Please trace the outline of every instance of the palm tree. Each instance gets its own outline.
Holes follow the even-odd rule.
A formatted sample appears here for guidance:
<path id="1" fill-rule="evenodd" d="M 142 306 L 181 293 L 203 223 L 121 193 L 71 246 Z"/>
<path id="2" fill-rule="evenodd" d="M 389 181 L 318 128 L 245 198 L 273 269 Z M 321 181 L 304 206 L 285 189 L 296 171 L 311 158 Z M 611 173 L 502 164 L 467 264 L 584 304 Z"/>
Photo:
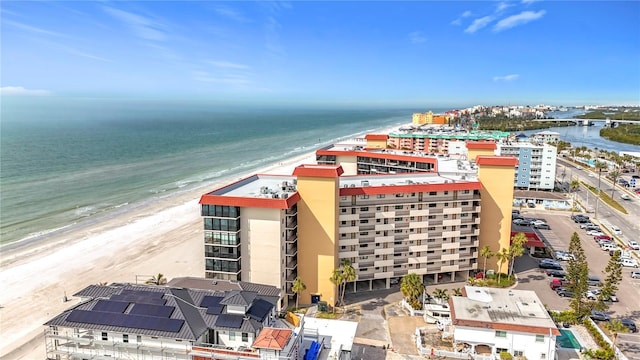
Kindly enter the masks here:
<path id="1" fill-rule="evenodd" d="M 510 267 L 508 274 L 509 278 L 513 273 L 513 267 L 515 262 L 515 258 L 524 255 L 524 246 L 527 242 L 527 238 L 524 233 L 520 232 L 515 235 L 511 240 L 510 248 L 509 253 L 509 257 L 511 262 Z"/>
<path id="2" fill-rule="evenodd" d="M 496 254 L 498 261 L 498 284 L 500 283 L 502 266 L 503 263 L 509 261 L 510 257 L 509 251 L 505 248 L 502 248 L 501 251 Z"/>
<path id="3" fill-rule="evenodd" d="M 453 296 L 462 296 L 462 292 L 461 288 L 453 288 L 455 289 L 451 289 L 451 292 Z"/>
<path id="4" fill-rule="evenodd" d="M 576 192 L 580 187 L 580 181 L 577 179 L 572 179 L 569 185 L 570 189 L 570 190 L 573 194 L 573 200 L 572 213 L 575 209 Z"/>
<path id="5" fill-rule="evenodd" d="M 299 296 L 302 291 L 306 290 L 306 285 L 298 276 L 294 281 L 292 285 L 292 290 L 296 295 L 296 310 L 298 307 L 299 301 Z"/>
<path id="6" fill-rule="evenodd" d="M 613 348 L 615 349 L 616 346 L 616 342 L 618 333 L 623 332 L 627 332 L 630 330 L 618 319 L 612 319 L 611 321 L 605 324 L 605 328 L 610 332 L 612 336 Z"/>
<path id="7" fill-rule="evenodd" d="M 162 273 L 158 273 L 158 274 L 153 276 L 147 280 L 146 279 L 145 284 L 160 285 L 165 285 L 167 282 L 167 280 Z"/>
<path id="8" fill-rule="evenodd" d="M 495 253 L 493 253 L 488 245 L 486 245 L 481 248 L 480 253 L 481 256 L 484 257 L 483 276 L 483 278 L 486 278 L 486 266 L 487 260 L 495 255 Z"/>
<path id="9" fill-rule="evenodd" d="M 448 290 L 443 289 L 435 288 L 433 292 L 433 296 L 435 299 L 439 299 L 441 302 L 445 302 L 449 299 L 449 295 L 447 291 Z"/>
<path id="10" fill-rule="evenodd" d="M 620 177 L 621 173 L 620 171 L 616 169 L 616 170 L 610 172 L 609 174 L 612 179 L 613 184 L 611 193 L 611 197 L 613 200 L 614 196 L 614 195 L 616 184 L 617 179 Z"/>
<path id="11" fill-rule="evenodd" d="M 356 274 L 355 270 L 352 265 L 350 260 L 346 259 L 343 261 L 342 272 L 342 288 L 341 301 L 340 301 L 344 308 L 344 294 L 345 296 L 347 282 L 351 282 L 355 280 L 356 280 Z"/>
<path id="12" fill-rule="evenodd" d="M 607 167 L 605 163 L 598 161 L 597 160 L 594 166 L 595 168 L 598 172 L 598 183 L 597 192 L 598 190 L 597 196 L 595 200 L 595 217 L 597 220 L 598 211 L 598 207 L 600 194 L 601 182 L 601 176 L 602 170 L 606 168 Z"/>
<path id="13" fill-rule="evenodd" d="M 333 271 L 330 278 L 330 281 L 336 286 L 337 294 L 336 302 L 338 302 L 340 297 L 340 285 L 342 282 L 342 272 L 340 268 L 337 268 L 333 270 Z M 335 314 L 335 303 L 333 306 L 334 312 Z"/>
<path id="14" fill-rule="evenodd" d="M 401 280 L 400 289 L 403 295 L 411 305 L 412 307 L 417 308 L 422 306 L 421 298 L 424 291 L 424 284 L 422 283 L 422 279 L 420 275 L 413 273 L 409 273 L 411 274 L 404 275 Z"/>

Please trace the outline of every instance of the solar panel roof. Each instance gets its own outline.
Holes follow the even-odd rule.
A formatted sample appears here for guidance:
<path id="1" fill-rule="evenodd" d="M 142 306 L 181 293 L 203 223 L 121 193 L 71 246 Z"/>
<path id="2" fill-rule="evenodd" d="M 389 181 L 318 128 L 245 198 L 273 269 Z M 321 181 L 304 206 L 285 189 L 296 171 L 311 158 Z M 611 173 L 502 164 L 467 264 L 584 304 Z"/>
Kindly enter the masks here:
<path id="1" fill-rule="evenodd" d="M 243 319 L 243 315 L 227 314 L 222 314 L 220 315 L 219 315 L 216 321 L 215 325 L 221 327 L 234 328 L 239 329 L 242 325 Z"/>
<path id="2" fill-rule="evenodd" d="M 98 300 L 94 305 L 92 309 L 94 311 L 108 312 L 115 313 L 123 313 L 129 305 L 129 302 L 120 301 L 104 300 Z"/>
<path id="3" fill-rule="evenodd" d="M 137 303 L 133 307 L 129 312 L 129 314 L 151 316 L 169 318 L 175 309 L 175 307 L 171 306 L 166 306 L 149 304 L 145 304 Z"/>
<path id="4" fill-rule="evenodd" d="M 224 298 L 223 297 L 213 296 L 204 296 L 200 304 L 201 307 L 210 307 L 219 305 L 220 301 Z"/>
<path id="5" fill-rule="evenodd" d="M 142 296 L 128 295 L 115 294 L 110 297 L 111 300 L 122 301 L 137 303 L 153 304 L 158 305 L 163 305 L 166 303 L 166 299 L 158 298 L 154 298 Z"/>
<path id="6" fill-rule="evenodd" d="M 139 297 L 159 298 L 163 298 L 164 292 L 160 292 L 152 291 L 141 290 L 123 289 L 120 293 L 120 294 L 125 295 L 131 295 Z"/>
<path id="7" fill-rule="evenodd" d="M 107 325 L 124 327 L 172 332 L 179 332 L 185 320 L 147 316 L 101 312 L 82 310 L 72 310 L 67 317 L 66 321 L 80 323 L 100 325 Z"/>
<path id="8" fill-rule="evenodd" d="M 260 300 L 255 301 L 249 309 L 247 313 L 248 315 L 258 321 L 262 322 L 269 313 L 273 307 L 273 305 L 267 301 L 262 299 L 258 299 Z"/>
<path id="9" fill-rule="evenodd" d="M 207 308 L 207 314 L 217 315 L 221 314 L 224 307 L 224 305 L 214 305 L 216 306 L 211 306 Z"/>

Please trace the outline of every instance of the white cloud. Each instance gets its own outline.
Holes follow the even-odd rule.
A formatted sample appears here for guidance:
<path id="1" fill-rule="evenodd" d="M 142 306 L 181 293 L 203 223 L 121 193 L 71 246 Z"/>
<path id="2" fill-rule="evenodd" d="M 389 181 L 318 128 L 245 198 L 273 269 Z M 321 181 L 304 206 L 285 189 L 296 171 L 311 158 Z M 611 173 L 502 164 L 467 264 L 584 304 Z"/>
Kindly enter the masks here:
<path id="1" fill-rule="evenodd" d="M 476 31 L 481 29 L 485 27 L 492 21 L 493 21 L 493 17 L 491 16 L 484 16 L 486 17 L 479 18 L 473 21 L 472 24 L 465 29 L 464 32 L 469 33 L 475 33 Z"/>
<path id="2" fill-rule="evenodd" d="M 244 16 L 240 13 L 235 10 L 225 6 L 219 6 L 214 9 L 216 13 L 220 15 L 233 20 L 236 21 L 245 23 L 250 21 L 251 20 Z"/>
<path id="3" fill-rule="evenodd" d="M 249 69 L 249 66 L 242 64 L 235 63 L 224 61 L 209 61 L 209 65 L 210 64 L 218 68 L 237 69 Z"/>
<path id="4" fill-rule="evenodd" d="M 514 5 L 506 2 L 501 2 L 497 5 L 495 13 L 499 13 L 512 6 Z"/>
<path id="5" fill-rule="evenodd" d="M 529 11 L 524 11 L 518 14 L 510 16 L 499 21 L 496 24 L 493 28 L 493 32 L 498 32 L 504 30 L 528 23 L 529 22 L 537 20 L 541 18 L 545 15 L 546 11 L 545 10 L 541 10 L 537 12 Z"/>
<path id="6" fill-rule="evenodd" d="M 162 41 L 166 38 L 165 33 L 159 23 L 146 17 L 110 7 L 103 7 L 104 11 L 127 25 L 131 28 L 135 35 L 143 39 L 157 41 Z"/>
<path id="7" fill-rule="evenodd" d="M 462 21 L 462 19 L 468 17 L 472 16 L 472 12 L 468 10 L 467 10 L 456 19 L 451 22 L 452 25 L 461 25 Z"/>
<path id="8" fill-rule="evenodd" d="M 3 20 L 4 24 L 9 25 L 15 28 L 17 28 L 31 32 L 35 33 L 60 37 L 64 37 L 65 35 L 60 33 L 40 28 L 29 25 L 14 21 L 10 20 Z"/>
<path id="9" fill-rule="evenodd" d="M 508 82 L 516 80 L 519 78 L 519 74 L 512 74 L 508 75 L 502 76 L 497 76 L 493 77 L 493 81 L 496 82 Z"/>
<path id="10" fill-rule="evenodd" d="M 37 90 L 27 89 L 23 87 L 17 86 L 6 86 L 0 88 L 0 93 L 3 95 L 13 95 L 36 96 L 41 96 L 52 95 L 51 91 L 43 90 Z"/>
<path id="11" fill-rule="evenodd" d="M 521 2 L 524 4 L 530 4 L 541 0 L 522 0 Z"/>
<path id="12" fill-rule="evenodd" d="M 208 72 L 202 71 L 196 71 L 192 73 L 193 79 L 203 82 L 221 84 L 236 86 L 246 85 L 252 83 L 246 76 L 239 74 L 212 74 Z"/>
<path id="13" fill-rule="evenodd" d="M 411 42 L 412 43 L 422 43 L 426 41 L 427 39 L 428 38 L 424 37 L 420 31 L 414 31 L 416 32 L 412 32 L 409 34 L 409 38 Z"/>

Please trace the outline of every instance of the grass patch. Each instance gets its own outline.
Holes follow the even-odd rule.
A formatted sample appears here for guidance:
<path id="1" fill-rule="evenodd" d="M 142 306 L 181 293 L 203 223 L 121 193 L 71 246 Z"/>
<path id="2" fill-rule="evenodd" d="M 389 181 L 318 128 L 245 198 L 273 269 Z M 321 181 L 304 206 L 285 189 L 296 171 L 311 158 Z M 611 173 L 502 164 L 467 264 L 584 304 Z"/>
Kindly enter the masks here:
<path id="1" fill-rule="evenodd" d="M 619 203 L 613 199 L 604 191 L 600 191 L 599 194 L 599 198 L 605 203 L 611 207 L 623 213 L 624 214 L 628 214 L 627 210 Z M 583 181 L 581 181 L 582 185 L 583 185 L 589 189 L 594 195 L 598 195 L 598 192 L 596 188 L 588 184 Z"/>
<path id="2" fill-rule="evenodd" d="M 320 312 L 315 315 L 316 318 L 327 319 L 337 319 L 341 317 L 341 314 L 329 312 Z"/>

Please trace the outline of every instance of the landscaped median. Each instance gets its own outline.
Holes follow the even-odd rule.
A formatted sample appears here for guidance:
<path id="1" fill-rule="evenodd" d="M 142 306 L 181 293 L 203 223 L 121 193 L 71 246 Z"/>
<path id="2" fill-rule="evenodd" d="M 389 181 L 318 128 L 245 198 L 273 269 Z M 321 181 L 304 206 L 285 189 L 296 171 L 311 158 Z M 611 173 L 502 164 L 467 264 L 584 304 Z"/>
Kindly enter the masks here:
<path id="1" fill-rule="evenodd" d="M 603 201 L 603 202 L 616 210 L 617 210 L 624 214 L 628 214 L 627 210 L 619 203 L 613 199 L 606 192 L 602 191 L 598 192 L 596 188 L 588 184 L 583 181 L 581 181 L 582 185 L 583 185 L 589 189 L 592 193 L 599 196 L 599 199 Z"/>

